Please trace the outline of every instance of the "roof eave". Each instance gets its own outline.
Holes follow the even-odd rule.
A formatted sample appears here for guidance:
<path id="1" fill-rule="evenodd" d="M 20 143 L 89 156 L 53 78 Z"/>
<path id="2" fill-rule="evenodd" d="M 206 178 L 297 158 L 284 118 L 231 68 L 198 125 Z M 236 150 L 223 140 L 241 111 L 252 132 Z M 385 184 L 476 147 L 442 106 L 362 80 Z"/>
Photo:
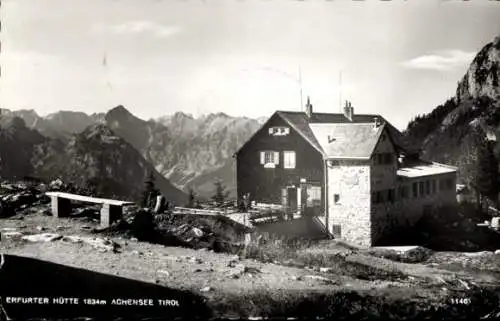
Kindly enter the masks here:
<path id="1" fill-rule="evenodd" d="M 444 167 L 451 169 L 451 170 L 458 171 L 458 167 L 457 167 L 450 165 L 440 163 L 436 162 L 432 162 L 432 164 L 433 164 Z"/>
<path id="2" fill-rule="evenodd" d="M 322 155 L 323 155 L 324 157 L 325 153 L 322 149 L 320 149 L 306 136 L 302 133 L 302 131 L 297 128 L 294 123 L 288 120 L 287 117 L 283 117 L 281 114 L 281 111 L 277 111 L 276 114 L 277 114 L 286 122 L 303 138 L 315 149 Z"/>
<path id="3" fill-rule="evenodd" d="M 259 127 L 247 140 L 243 143 L 237 151 L 233 153 L 233 157 L 236 157 L 241 150 L 258 134 L 264 127 L 268 125 L 268 124 L 275 115 L 278 114 L 278 111 L 276 111 L 268 118 L 266 122 Z M 282 118 L 284 117 L 279 116 Z"/>
<path id="4" fill-rule="evenodd" d="M 371 156 L 328 156 L 324 157 L 324 160 L 370 160 L 371 158 Z"/>

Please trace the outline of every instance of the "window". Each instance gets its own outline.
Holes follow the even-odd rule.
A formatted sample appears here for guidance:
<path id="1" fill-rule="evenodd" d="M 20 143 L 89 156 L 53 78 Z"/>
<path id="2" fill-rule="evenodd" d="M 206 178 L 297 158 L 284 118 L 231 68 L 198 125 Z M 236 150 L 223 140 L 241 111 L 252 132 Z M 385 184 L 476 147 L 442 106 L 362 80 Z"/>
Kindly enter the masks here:
<path id="1" fill-rule="evenodd" d="M 420 182 L 418 183 L 419 185 L 419 195 L 422 196 L 424 195 L 424 182 Z"/>
<path id="2" fill-rule="evenodd" d="M 431 181 L 432 185 L 432 193 L 435 194 L 436 192 L 436 180 L 433 180 Z"/>
<path id="3" fill-rule="evenodd" d="M 426 195 L 429 195 L 431 191 L 431 183 L 428 179 L 425 183 L 425 191 Z"/>
<path id="4" fill-rule="evenodd" d="M 321 186 L 317 186 L 309 185 L 307 187 L 307 206 L 309 207 L 320 206 L 321 204 Z"/>
<path id="5" fill-rule="evenodd" d="M 340 200 L 340 195 L 338 194 L 334 194 L 334 204 L 339 204 Z"/>
<path id="6" fill-rule="evenodd" d="M 296 167 L 296 153 L 293 151 L 284 151 L 284 168 L 288 169 L 292 169 Z"/>
<path id="7" fill-rule="evenodd" d="M 269 168 L 273 168 L 277 165 L 279 164 L 279 152 L 271 151 L 261 151 L 260 154 L 260 164 L 264 165 L 264 167 Z"/>
<path id="8" fill-rule="evenodd" d="M 269 130 L 269 134 L 275 136 L 284 136 L 289 134 L 290 130 L 288 127 L 270 127 Z"/>
<path id="9" fill-rule="evenodd" d="M 418 197 L 418 183 L 416 182 L 412 184 L 413 188 L 413 197 L 416 198 Z"/>
<path id="10" fill-rule="evenodd" d="M 335 237 L 340 238 L 341 236 L 341 225 L 333 224 L 332 227 L 332 233 L 334 236 Z"/>

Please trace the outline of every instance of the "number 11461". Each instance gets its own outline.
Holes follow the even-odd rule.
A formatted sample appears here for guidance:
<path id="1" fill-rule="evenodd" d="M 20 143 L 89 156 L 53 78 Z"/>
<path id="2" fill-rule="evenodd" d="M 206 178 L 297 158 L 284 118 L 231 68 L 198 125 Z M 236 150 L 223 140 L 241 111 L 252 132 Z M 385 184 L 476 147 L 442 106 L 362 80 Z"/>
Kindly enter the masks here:
<path id="1" fill-rule="evenodd" d="M 462 304 L 467 305 L 471 303 L 471 299 L 469 298 L 451 298 L 450 301 L 453 304 Z"/>

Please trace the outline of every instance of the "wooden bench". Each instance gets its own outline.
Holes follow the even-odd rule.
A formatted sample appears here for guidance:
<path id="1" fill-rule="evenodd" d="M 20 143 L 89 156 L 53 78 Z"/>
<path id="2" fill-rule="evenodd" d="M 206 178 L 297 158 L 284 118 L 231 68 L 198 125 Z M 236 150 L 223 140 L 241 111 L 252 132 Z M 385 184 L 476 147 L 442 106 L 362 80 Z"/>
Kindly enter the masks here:
<path id="1" fill-rule="evenodd" d="M 111 223 L 115 221 L 121 217 L 123 212 L 123 206 L 135 204 L 132 202 L 108 199 L 91 197 L 68 193 L 60 192 L 46 192 L 45 194 L 51 198 L 51 206 L 53 217 L 61 217 L 68 216 L 71 212 L 71 201 L 75 201 L 102 204 L 102 207 L 100 213 L 100 221 L 101 227 L 109 227 Z"/>

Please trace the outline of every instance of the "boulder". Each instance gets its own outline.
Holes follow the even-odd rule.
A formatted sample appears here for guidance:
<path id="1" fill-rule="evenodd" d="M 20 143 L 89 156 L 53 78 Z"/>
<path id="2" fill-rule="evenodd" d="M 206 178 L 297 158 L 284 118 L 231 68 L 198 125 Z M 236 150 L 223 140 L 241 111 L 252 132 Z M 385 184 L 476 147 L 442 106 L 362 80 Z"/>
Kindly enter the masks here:
<path id="1" fill-rule="evenodd" d="M 52 190 L 60 190 L 64 184 L 61 179 L 57 179 L 52 181 L 49 183 L 49 189 Z"/>
<path id="2" fill-rule="evenodd" d="M 329 284 L 337 284 L 337 281 L 321 276 L 315 275 L 305 275 L 300 277 L 299 276 L 299 280 L 304 280 L 308 279 L 311 280 L 315 280 L 323 282 Z"/>
<path id="3" fill-rule="evenodd" d="M 328 267 L 320 267 L 319 271 L 325 273 L 331 273 L 329 272 L 333 271 L 333 269 Z"/>
<path id="4" fill-rule="evenodd" d="M 8 232 L 13 232 L 17 230 L 18 229 L 14 228 L 4 227 L 6 228 L 1 228 L 1 231 Z"/>
<path id="5" fill-rule="evenodd" d="M 24 234 L 20 232 L 14 231 L 10 231 L 12 232 L 3 232 L 2 235 L 6 239 L 21 239 Z"/>
<path id="6" fill-rule="evenodd" d="M 191 230 L 193 235 L 198 238 L 202 237 L 204 234 L 202 230 L 196 227 L 193 227 Z"/>
<path id="7" fill-rule="evenodd" d="M 252 274 L 262 273 L 261 270 L 255 267 L 251 267 L 245 266 L 243 269 L 243 273 L 247 273 Z"/>
<path id="8" fill-rule="evenodd" d="M 165 277 L 169 277 L 170 275 L 170 273 L 168 271 L 164 270 L 158 270 L 157 273 L 163 275 Z"/>
<path id="9" fill-rule="evenodd" d="M 119 247 L 119 245 L 111 240 L 110 240 L 106 238 L 88 237 L 84 237 L 73 235 L 69 235 L 71 236 L 66 236 L 62 237 L 62 240 L 74 243 L 84 243 L 89 245 L 98 250 L 103 252 L 112 251 Z"/>
<path id="10" fill-rule="evenodd" d="M 31 242 L 49 242 L 61 239 L 63 237 L 62 236 L 58 234 L 48 233 L 44 233 L 40 234 L 37 234 L 25 236 L 22 237 L 23 240 Z"/>
<path id="11" fill-rule="evenodd" d="M 195 257 L 189 256 L 185 256 L 180 258 L 182 259 L 182 260 L 186 262 L 195 263 L 200 264 L 204 262 L 200 259 Z"/>

